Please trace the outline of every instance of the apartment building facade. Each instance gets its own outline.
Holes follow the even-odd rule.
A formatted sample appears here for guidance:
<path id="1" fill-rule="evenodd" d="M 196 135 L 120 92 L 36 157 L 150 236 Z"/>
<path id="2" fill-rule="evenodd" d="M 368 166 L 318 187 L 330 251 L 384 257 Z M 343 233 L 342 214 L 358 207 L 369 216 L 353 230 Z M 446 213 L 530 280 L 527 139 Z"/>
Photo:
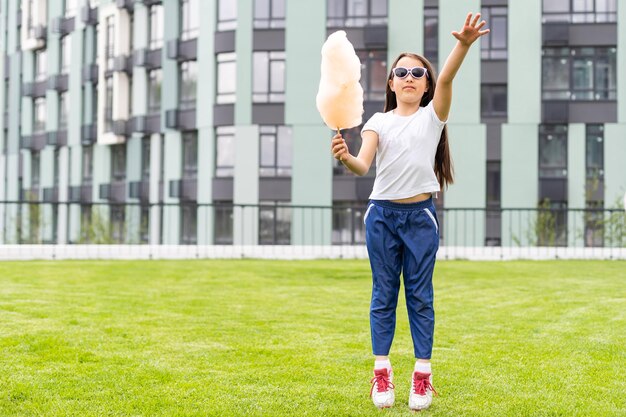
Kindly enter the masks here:
<path id="1" fill-rule="evenodd" d="M 474 246 L 528 244 L 527 238 L 511 232 L 513 223 L 532 222 L 532 210 L 513 219 L 506 210 L 546 207 L 562 210 L 556 218 L 557 245 L 586 246 L 603 238 L 588 227 L 582 235 L 572 232 L 571 224 L 585 224 L 584 213 L 568 212 L 567 208 L 610 208 L 626 191 L 626 87 L 617 77 L 626 73 L 626 55 L 619 45 L 626 45 L 626 9 L 615 0 L 529 0 L 521 2 L 502 0 L 325 0 L 306 4 L 293 0 L 0 0 L 0 94 L 4 108 L 0 115 L 0 231 L 1 243 L 25 242 L 76 243 L 90 240 L 89 233 L 102 224 L 113 241 L 160 244 L 363 244 L 364 238 L 362 219 L 375 171 L 357 178 L 331 158 L 329 144 L 332 133 L 323 124 L 314 103 L 320 75 L 320 49 L 328 34 L 344 29 L 362 62 L 365 119 L 383 108 L 386 75 L 397 54 L 406 50 L 423 54 L 439 68 L 456 42 L 449 32 L 459 28 L 468 11 L 481 11 L 493 32 L 471 50 L 456 79 L 449 130 L 457 182 L 437 198 L 438 208 L 448 210 L 443 237 L 450 246 L 461 242 L 454 232 L 465 227 L 467 217 L 453 215 L 455 209 L 471 210 L 472 231 L 461 243 Z M 353 153 L 359 152 L 359 128 L 343 131 Z"/>

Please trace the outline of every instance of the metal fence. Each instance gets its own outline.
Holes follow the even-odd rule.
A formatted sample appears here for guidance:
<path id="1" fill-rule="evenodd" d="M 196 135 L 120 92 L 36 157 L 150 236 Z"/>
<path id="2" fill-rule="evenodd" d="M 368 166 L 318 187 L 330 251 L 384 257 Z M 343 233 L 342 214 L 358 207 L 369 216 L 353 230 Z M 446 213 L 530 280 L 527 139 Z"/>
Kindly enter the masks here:
<path id="1" fill-rule="evenodd" d="M 271 253 L 309 250 L 318 253 L 344 253 L 352 248 L 355 256 L 361 256 L 365 238 L 363 219 L 366 205 L 340 204 L 333 206 L 299 206 L 287 204 L 239 204 L 217 203 L 210 204 L 184 203 L 92 203 L 70 202 L 0 201 L 0 245 L 87 245 L 95 247 L 99 245 L 126 245 L 219 247 L 230 253 L 243 253 L 242 248 L 248 248 L 246 253 Z M 623 209 L 513 208 L 502 209 L 467 208 L 444 208 L 437 213 L 439 221 L 441 257 L 478 257 L 486 253 L 501 253 L 492 257 L 506 258 L 505 253 L 545 253 L 551 247 L 555 258 L 566 249 L 571 253 L 585 253 L 580 257 L 622 258 L 626 244 L 626 216 Z"/>

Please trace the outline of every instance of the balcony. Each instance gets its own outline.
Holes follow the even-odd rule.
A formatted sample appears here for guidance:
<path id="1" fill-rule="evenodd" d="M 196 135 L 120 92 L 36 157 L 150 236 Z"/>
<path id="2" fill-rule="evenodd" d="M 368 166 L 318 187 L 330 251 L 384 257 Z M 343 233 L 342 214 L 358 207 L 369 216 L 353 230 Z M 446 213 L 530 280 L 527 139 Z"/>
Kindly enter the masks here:
<path id="1" fill-rule="evenodd" d="M 96 25 L 98 22 L 98 8 L 96 7 L 92 8 L 87 5 L 81 8 L 81 21 L 86 25 Z"/>
<path id="2" fill-rule="evenodd" d="M 84 146 L 89 146 L 94 144 L 97 140 L 97 126 L 94 122 L 94 124 L 82 125 L 81 128 L 81 144 Z"/>
<path id="3" fill-rule="evenodd" d="M 75 21 L 74 17 L 67 18 L 61 17 L 56 17 L 51 22 L 51 32 L 59 34 L 62 36 L 66 35 L 70 33 L 74 30 L 75 26 Z"/>
<path id="4" fill-rule="evenodd" d="M 154 114 L 135 116 L 132 119 L 132 131 L 134 132 L 146 134 L 157 133 L 161 132 L 161 114 L 159 113 Z"/>
<path id="5" fill-rule="evenodd" d="M 22 85 L 22 95 L 26 97 L 44 97 L 46 94 L 48 80 L 42 80 L 41 81 L 27 82 Z"/>
<path id="6" fill-rule="evenodd" d="M 58 187 L 52 187 L 48 188 L 43 188 L 43 202 L 50 203 L 57 203 L 59 200 L 59 191 Z"/>
<path id="7" fill-rule="evenodd" d="M 121 55 L 114 58 L 113 67 L 113 71 L 118 72 L 123 72 L 127 74 L 132 74 L 133 61 L 131 58 L 125 55 Z"/>
<path id="8" fill-rule="evenodd" d="M 47 27 L 43 25 L 39 25 L 33 28 L 33 38 L 37 40 L 45 42 L 47 38 Z"/>
<path id="9" fill-rule="evenodd" d="M 124 202 L 126 199 L 126 182 L 121 181 L 104 184 L 100 184 L 99 191 L 99 198 L 102 199 L 117 203 Z"/>
<path id="10" fill-rule="evenodd" d="M 97 83 L 98 81 L 98 65 L 96 64 L 88 64 L 83 67 L 82 72 L 82 82 L 84 83 L 88 82 Z"/>
<path id="11" fill-rule="evenodd" d="M 88 184 L 89 185 L 71 186 L 69 190 L 69 201 L 74 202 L 91 203 L 93 199 L 92 196 L 92 192 L 93 188 L 92 185 Z"/>
<path id="12" fill-rule="evenodd" d="M 47 141 L 47 136 L 45 132 L 38 132 L 40 133 L 35 133 L 29 136 L 22 136 L 21 145 L 21 149 L 27 149 L 37 151 L 39 151 L 46 147 Z"/>
<path id="13" fill-rule="evenodd" d="M 20 201 L 30 201 L 35 202 L 39 201 L 39 186 L 35 186 L 29 189 L 21 189 L 20 192 Z"/>
<path id="14" fill-rule="evenodd" d="M 142 202 L 146 202 L 149 201 L 149 191 L 150 185 L 148 181 L 134 181 L 129 183 L 129 197 L 138 199 Z"/>
<path id="15" fill-rule="evenodd" d="M 117 8 L 124 9 L 129 10 L 127 11 L 132 11 L 134 6 L 133 5 L 133 0 L 115 0 L 115 5 L 116 3 Z"/>
<path id="16" fill-rule="evenodd" d="M 47 133 L 47 144 L 53 146 L 58 147 L 63 146 L 67 146 L 67 130 L 60 130 Z"/>
<path id="17" fill-rule="evenodd" d="M 195 108 L 193 109 L 188 109 L 184 110 L 174 109 L 166 111 L 166 128 L 178 130 L 191 130 L 196 129 L 196 112 Z"/>
<path id="18" fill-rule="evenodd" d="M 131 136 L 133 131 L 132 120 L 114 120 L 112 130 L 113 134 L 120 136 Z"/>
<path id="19" fill-rule="evenodd" d="M 170 180 L 169 187 L 169 196 L 172 198 L 177 198 L 183 201 L 197 201 L 197 179 L 182 179 L 180 180 Z"/>
<path id="20" fill-rule="evenodd" d="M 48 78 L 47 85 L 47 89 L 54 90 L 59 92 L 63 92 L 68 90 L 68 74 L 56 74 L 52 75 Z"/>
<path id="21" fill-rule="evenodd" d="M 134 65 L 139 67 L 143 67 L 149 70 L 161 67 L 161 56 L 162 54 L 161 49 L 150 50 L 146 48 L 145 48 L 134 51 L 133 57 L 133 61 Z"/>
<path id="22" fill-rule="evenodd" d="M 192 39 L 184 41 L 174 39 L 167 42 L 167 55 L 168 59 L 173 59 L 179 61 L 195 60 L 197 56 L 197 39 Z"/>

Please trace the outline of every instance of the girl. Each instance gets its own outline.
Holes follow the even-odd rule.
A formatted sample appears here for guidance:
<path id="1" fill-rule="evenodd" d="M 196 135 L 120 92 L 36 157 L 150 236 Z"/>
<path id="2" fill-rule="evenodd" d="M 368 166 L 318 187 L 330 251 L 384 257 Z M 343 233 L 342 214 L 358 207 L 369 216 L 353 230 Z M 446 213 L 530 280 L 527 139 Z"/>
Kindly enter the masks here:
<path id="1" fill-rule="evenodd" d="M 393 376 L 389 355 L 395 328 L 397 302 L 402 271 L 411 332 L 416 360 L 409 398 L 409 409 L 420 410 L 428 408 L 432 401 L 433 387 L 430 361 L 433 341 L 434 321 L 432 275 L 439 243 L 438 223 L 431 195 L 453 182 L 453 172 L 445 126 L 451 105 L 452 82 L 470 47 L 480 37 L 490 32 L 482 29 L 487 24 L 484 20 L 479 23 L 480 14 L 469 13 L 461 31 L 451 33 L 458 41 L 446 61 L 436 83 L 434 71 L 428 60 L 416 54 L 402 53 L 394 62 L 388 77 L 384 113 L 375 113 L 365 124 L 362 130 L 362 145 L 357 157 L 351 155 L 340 133 L 334 136 L 332 142 L 332 155 L 357 175 L 366 175 L 375 154 L 377 171 L 370 202 L 364 216 L 366 240 L 373 280 L 370 320 L 373 353 L 375 357 L 374 376 L 370 394 L 375 405 L 380 408 L 391 407 L 395 399 Z"/>

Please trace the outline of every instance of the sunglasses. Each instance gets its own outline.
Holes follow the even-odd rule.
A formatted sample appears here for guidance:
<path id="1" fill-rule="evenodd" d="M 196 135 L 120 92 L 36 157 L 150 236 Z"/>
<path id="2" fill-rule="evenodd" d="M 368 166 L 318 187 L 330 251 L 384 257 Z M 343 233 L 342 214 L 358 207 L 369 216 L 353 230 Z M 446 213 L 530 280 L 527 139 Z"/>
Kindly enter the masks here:
<path id="1" fill-rule="evenodd" d="M 428 78 L 427 70 L 426 68 L 420 67 L 407 68 L 403 67 L 396 67 L 392 69 L 394 76 L 399 78 L 403 78 L 407 77 L 410 73 L 413 78 L 418 79 L 422 78 L 426 75 Z"/>

